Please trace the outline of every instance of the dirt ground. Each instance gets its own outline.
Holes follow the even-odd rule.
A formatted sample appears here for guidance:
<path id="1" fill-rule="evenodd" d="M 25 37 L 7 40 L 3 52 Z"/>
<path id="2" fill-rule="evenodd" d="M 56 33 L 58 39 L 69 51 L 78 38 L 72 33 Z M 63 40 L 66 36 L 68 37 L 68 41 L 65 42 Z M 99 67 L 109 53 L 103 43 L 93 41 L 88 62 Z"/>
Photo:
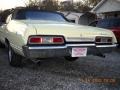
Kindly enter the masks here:
<path id="1" fill-rule="evenodd" d="M 38 65 L 29 61 L 28 60 L 24 61 L 24 67 L 20 68 L 16 68 L 9 66 L 7 58 L 7 53 L 5 49 L 1 49 L 0 47 L 0 90 L 120 90 L 120 49 L 117 49 L 116 51 L 109 54 L 106 54 L 106 58 L 102 58 L 95 56 L 90 56 L 83 58 L 81 58 L 74 62 L 69 62 L 67 61 L 63 58 L 51 58 L 41 61 L 41 65 Z"/>

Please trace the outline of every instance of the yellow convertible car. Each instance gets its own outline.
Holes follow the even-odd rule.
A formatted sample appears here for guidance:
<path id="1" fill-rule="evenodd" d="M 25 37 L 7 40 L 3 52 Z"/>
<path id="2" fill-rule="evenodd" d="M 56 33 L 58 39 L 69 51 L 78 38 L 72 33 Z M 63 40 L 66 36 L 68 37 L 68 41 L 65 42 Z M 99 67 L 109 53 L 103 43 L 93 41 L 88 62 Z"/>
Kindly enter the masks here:
<path id="1" fill-rule="evenodd" d="M 116 46 L 117 41 L 113 33 L 109 30 L 102 29 L 88 26 L 83 26 L 74 24 L 69 22 L 62 14 L 55 12 L 44 11 L 33 9 L 18 9 L 14 10 L 6 17 L 3 16 L 5 20 L 1 20 L 0 33 L 0 40 L 1 44 L 5 44 L 5 45 L 8 49 L 8 53 L 9 61 L 10 65 L 15 66 L 20 66 L 22 62 L 22 57 L 25 57 L 29 59 L 35 59 L 53 57 L 65 57 L 65 59 L 70 61 L 74 61 L 80 57 L 85 57 L 88 55 L 95 55 L 104 57 L 104 53 L 108 53 L 112 51 Z"/>

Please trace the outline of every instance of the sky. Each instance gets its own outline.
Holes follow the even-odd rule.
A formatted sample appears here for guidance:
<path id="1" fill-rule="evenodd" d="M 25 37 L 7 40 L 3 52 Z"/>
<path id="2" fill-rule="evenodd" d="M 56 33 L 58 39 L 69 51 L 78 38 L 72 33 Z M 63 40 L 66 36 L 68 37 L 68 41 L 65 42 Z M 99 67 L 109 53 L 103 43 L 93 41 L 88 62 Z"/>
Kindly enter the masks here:
<path id="1" fill-rule="evenodd" d="M 17 6 L 25 6 L 25 4 L 26 0 L 0 0 L 0 9 L 4 10 L 5 9 L 13 8 Z"/>
<path id="2" fill-rule="evenodd" d="M 25 3 L 29 0 L 0 0 L 0 9 L 2 10 L 12 8 L 19 6 L 25 6 Z M 60 1 L 67 1 L 65 0 L 57 0 Z M 80 1 L 78 0 L 73 0 L 76 1 Z"/>

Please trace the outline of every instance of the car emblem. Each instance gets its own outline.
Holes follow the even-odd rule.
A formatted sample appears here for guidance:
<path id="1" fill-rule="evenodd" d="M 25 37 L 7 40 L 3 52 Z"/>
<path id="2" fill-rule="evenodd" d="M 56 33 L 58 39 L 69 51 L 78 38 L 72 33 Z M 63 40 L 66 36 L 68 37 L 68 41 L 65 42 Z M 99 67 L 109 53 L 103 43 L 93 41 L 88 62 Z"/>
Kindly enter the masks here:
<path id="1" fill-rule="evenodd" d="M 82 34 L 80 34 L 80 37 L 82 37 Z"/>

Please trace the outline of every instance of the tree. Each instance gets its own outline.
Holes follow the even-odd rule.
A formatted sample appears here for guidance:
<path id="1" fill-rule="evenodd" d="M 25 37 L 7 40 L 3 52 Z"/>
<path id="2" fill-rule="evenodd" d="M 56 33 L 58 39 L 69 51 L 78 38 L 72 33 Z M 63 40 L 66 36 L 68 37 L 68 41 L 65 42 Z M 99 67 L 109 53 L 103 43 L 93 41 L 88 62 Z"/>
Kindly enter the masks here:
<path id="1" fill-rule="evenodd" d="M 26 5 L 27 8 L 36 8 L 41 7 L 41 0 L 29 0 L 27 4 Z"/>
<path id="2" fill-rule="evenodd" d="M 43 0 L 42 9 L 52 11 L 57 11 L 59 7 L 58 4 L 58 2 L 54 0 L 45 0 L 44 2 Z"/>
<path id="3" fill-rule="evenodd" d="M 90 4 L 94 6 L 95 6 L 102 0 L 89 0 Z"/>
<path id="4" fill-rule="evenodd" d="M 29 0 L 29 2 L 30 3 L 26 4 L 27 8 L 38 8 L 44 10 L 57 11 L 61 10 L 62 11 L 72 11 L 83 12 L 87 12 L 91 10 L 95 5 L 101 1 L 102 0 L 85 0 L 77 2 L 72 3 L 74 2 L 71 3 L 67 2 L 68 3 L 64 2 L 61 2 L 60 6 L 58 3 L 58 0 Z"/>
<path id="5" fill-rule="evenodd" d="M 58 6 L 59 8 L 57 1 L 51 0 L 43 0 L 45 1 L 41 0 L 29 0 L 29 3 L 27 4 L 26 5 L 27 8 L 38 8 L 43 10 L 47 10 L 54 11 L 58 10 Z"/>
<path id="6" fill-rule="evenodd" d="M 74 11 L 75 7 L 74 8 L 74 4 L 72 4 L 69 2 L 61 2 L 60 7 L 61 7 L 60 10 L 65 11 Z"/>
<path id="7" fill-rule="evenodd" d="M 83 0 L 84 4 L 90 7 L 93 7 L 97 5 L 101 0 L 84 0 L 84 2 Z"/>
<path id="8" fill-rule="evenodd" d="M 87 12 L 91 10 L 91 8 L 87 5 L 86 5 L 81 2 L 76 2 L 78 3 L 74 3 L 75 9 L 77 12 Z"/>

